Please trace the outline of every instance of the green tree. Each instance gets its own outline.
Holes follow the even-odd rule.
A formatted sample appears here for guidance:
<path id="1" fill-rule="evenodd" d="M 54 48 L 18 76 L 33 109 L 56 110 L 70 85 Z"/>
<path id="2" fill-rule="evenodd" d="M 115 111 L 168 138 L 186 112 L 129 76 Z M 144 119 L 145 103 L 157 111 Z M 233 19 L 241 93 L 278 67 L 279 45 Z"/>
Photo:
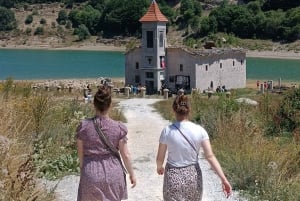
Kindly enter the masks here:
<path id="1" fill-rule="evenodd" d="M 14 12 L 6 8 L 2 7 L 0 7 L 0 31 L 9 31 L 15 29 L 17 26 L 15 17 Z"/>
<path id="2" fill-rule="evenodd" d="M 14 6 L 17 1 L 13 0 L 0 0 L 0 7 L 10 8 L 14 7 Z"/>
<path id="3" fill-rule="evenodd" d="M 201 36 L 205 36 L 209 34 L 211 30 L 209 22 L 210 20 L 210 18 L 206 16 L 205 16 L 201 18 L 201 26 L 200 30 Z"/>
<path id="4" fill-rule="evenodd" d="M 211 33 L 216 33 L 217 31 L 217 22 L 215 18 L 213 17 L 211 17 L 203 16 L 201 19 L 200 25 L 201 23 L 200 34 L 202 36 L 206 36 L 210 34 Z"/>
<path id="5" fill-rule="evenodd" d="M 144 15 L 147 10 L 149 6 L 149 0 L 115 0 L 107 2 L 105 5 L 101 19 L 103 19 L 103 23 L 101 25 L 101 29 L 103 30 L 105 37 L 111 34 L 115 34 L 128 35 L 136 34 L 140 29 L 141 23 L 140 25 L 139 19 Z"/>
<path id="6" fill-rule="evenodd" d="M 93 6 L 89 5 L 84 8 L 85 9 L 79 10 L 74 10 L 69 13 L 69 20 L 71 21 L 74 28 L 78 28 L 79 26 L 79 25 L 83 24 L 88 28 L 90 33 L 94 35 L 99 31 L 99 28 L 98 28 L 100 20 L 101 15 L 100 11 L 93 8 L 91 7 Z"/>
<path id="7" fill-rule="evenodd" d="M 68 20 L 68 15 L 66 11 L 67 10 L 60 10 L 58 14 L 58 18 L 56 19 L 57 23 L 61 25 L 65 25 L 67 20 Z"/>
<path id="8" fill-rule="evenodd" d="M 300 5 L 300 1 L 298 0 L 265 0 L 265 3 L 263 5 L 263 10 L 279 10 L 277 9 L 287 10 L 292 8 L 299 7 Z"/>
<path id="9" fill-rule="evenodd" d="M 270 38 L 274 40 L 280 40 L 282 37 L 281 29 L 282 25 L 282 23 L 285 17 L 285 13 L 279 10 L 280 11 L 268 11 L 264 13 L 265 17 L 262 22 L 262 33 L 261 37 L 264 38 Z"/>
<path id="10" fill-rule="evenodd" d="M 181 0 L 180 13 L 183 14 L 188 10 L 194 11 L 194 4 L 193 0 Z"/>
<path id="11" fill-rule="evenodd" d="M 260 3 L 257 1 L 253 1 L 255 2 L 251 2 L 246 5 L 248 6 L 246 6 L 248 10 L 252 12 L 252 13 L 256 15 L 257 14 L 261 12 L 262 12 Z"/>
<path id="12" fill-rule="evenodd" d="M 200 32 L 201 24 L 201 18 L 198 16 L 194 16 L 196 17 L 192 18 L 191 23 L 190 23 L 192 31 L 197 34 L 198 33 Z"/>
<path id="13" fill-rule="evenodd" d="M 296 40 L 300 38 L 300 29 L 299 31 L 300 23 L 300 7 L 292 9 L 291 9 L 286 12 L 286 15 L 284 19 L 283 17 L 283 21 L 282 23 L 283 27 L 285 27 L 284 33 L 284 37 L 287 41 L 291 42 Z"/>
<path id="14" fill-rule="evenodd" d="M 74 34 L 78 36 L 78 40 L 81 41 L 86 39 L 90 37 L 91 34 L 90 33 L 87 27 L 83 24 L 82 24 L 78 26 L 79 27 L 74 30 Z"/>

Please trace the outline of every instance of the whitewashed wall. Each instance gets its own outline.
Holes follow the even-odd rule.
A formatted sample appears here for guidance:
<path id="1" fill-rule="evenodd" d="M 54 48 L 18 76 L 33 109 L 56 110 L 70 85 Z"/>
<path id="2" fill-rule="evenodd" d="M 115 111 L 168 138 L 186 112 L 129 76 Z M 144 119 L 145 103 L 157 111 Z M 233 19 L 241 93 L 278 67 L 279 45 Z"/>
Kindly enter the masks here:
<path id="1" fill-rule="evenodd" d="M 140 70 L 142 65 L 141 58 L 141 48 L 136 48 L 132 50 L 131 50 L 125 54 L 125 85 L 133 85 L 135 82 L 135 76 L 138 75 L 139 75 L 141 80 L 144 79 L 140 76 L 143 76 L 142 71 Z M 139 64 L 139 69 L 136 69 L 136 62 L 140 63 Z"/>
<path id="2" fill-rule="evenodd" d="M 177 75 L 186 75 L 190 76 L 191 82 L 191 88 L 196 88 L 202 91 L 209 88 L 213 81 L 213 89 L 215 90 L 217 86 L 221 86 L 225 85 L 226 89 L 238 88 L 242 88 L 246 87 L 246 55 L 244 51 L 238 50 L 226 49 L 228 50 L 214 50 L 214 53 L 208 54 L 207 53 L 199 54 L 191 53 L 186 51 L 181 48 L 167 48 L 167 77 Z M 183 72 L 179 72 L 180 64 L 182 64 L 183 68 Z M 169 87 L 175 87 L 175 83 L 169 83 Z M 222 68 L 220 65 L 222 62 Z"/>

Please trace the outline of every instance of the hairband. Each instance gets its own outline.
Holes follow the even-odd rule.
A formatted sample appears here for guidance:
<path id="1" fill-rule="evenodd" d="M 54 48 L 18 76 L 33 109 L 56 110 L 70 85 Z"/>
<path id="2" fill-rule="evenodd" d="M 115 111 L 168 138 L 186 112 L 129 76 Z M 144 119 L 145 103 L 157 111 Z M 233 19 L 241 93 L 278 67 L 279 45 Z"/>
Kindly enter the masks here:
<path id="1" fill-rule="evenodd" d="M 185 101 L 183 101 L 178 104 L 181 106 L 186 106 L 187 104 L 187 102 Z"/>

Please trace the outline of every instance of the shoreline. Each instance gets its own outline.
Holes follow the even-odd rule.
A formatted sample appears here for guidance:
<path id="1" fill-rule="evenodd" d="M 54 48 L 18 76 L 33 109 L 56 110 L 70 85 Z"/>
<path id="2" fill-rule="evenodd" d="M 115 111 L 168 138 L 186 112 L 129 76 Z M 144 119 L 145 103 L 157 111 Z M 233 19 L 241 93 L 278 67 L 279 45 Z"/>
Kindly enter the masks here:
<path id="1" fill-rule="evenodd" d="M 53 88 L 57 87 L 58 86 L 67 86 L 71 85 L 78 89 L 83 88 L 89 84 L 93 86 L 95 86 L 100 83 L 101 79 L 102 78 L 104 79 L 107 78 L 111 79 L 112 84 L 117 86 L 119 87 L 123 84 L 125 83 L 125 77 L 98 77 L 100 78 L 77 78 L 55 79 L 43 79 L 21 80 L 14 80 L 15 83 L 30 83 L 34 86 L 37 86 L 42 87 L 47 85 L 52 87 Z M 261 83 L 268 80 L 254 79 L 247 79 L 246 82 L 246 87 L 244 88 L 257 89 L 257 85 L 256 84 L 258 80 Z M 284 86 L 288 87 L 299 86 L 300 88 L 300 81 L 281 80 L 281 85 Z M 274 86 L 278 85 L 278 81 L 274 79 Z M 6 80 L 0 80 L 0 83 L 4 82 Z"/>
<path id="2" fill-rule="evenodd" d="M 282 59 L 287 59 L 296 60 L 300 60 L 300 52 L 284 51 L 246 51 L 246 58 L 265 58 Z"/>
<path id="3" fill-rule="evenodd" d="M 126 47 L 124 46 L 118 46 L 110 45 L 101 44 L 97 45 L 82 45 L 59 47 L 51 47 L 50 45 L 38 46 L 18 45 L 8 45 L 4 47 L 2 46 L 0 46 L 0 50 L 40 50 L 59 51 L 69 50 L 72 51 L 109 51 L 126 52 Z"/>
<path id="4" fill-rule="evenodd" d="M 53 47 L 50 45 L 40 45 L 36 46 L 22 45 L 6 45 L 5 47 L 1 46 L 0 45 L 0 50 L 44 50 L 59 51 L 63 50 L 78 51 L 109 51 L 126 52 L 126 47 L 124 46 L 120 46 L 101 44 L 92 43 L 90 44 L 82 44 L 69 46 Z M 292 51 L 260 51 L 246 50 L 246 58 L 264 58 L 283 59 L 300 60 L 300 52 Z"/>

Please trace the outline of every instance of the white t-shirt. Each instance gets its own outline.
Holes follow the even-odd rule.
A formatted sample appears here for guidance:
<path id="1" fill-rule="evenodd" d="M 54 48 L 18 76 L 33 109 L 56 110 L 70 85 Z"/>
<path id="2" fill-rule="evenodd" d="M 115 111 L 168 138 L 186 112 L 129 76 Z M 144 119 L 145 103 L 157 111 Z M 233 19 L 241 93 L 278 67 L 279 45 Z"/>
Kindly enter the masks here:
<path id="1" fill-rule="evenodd" d="M 162 130 L 159 142 L 167 145 L 168 153 L 167 163 L 175 167 L 183 167 L 194 164 L 198 161 L 197 154 L 195 151 L 182 135 L 176 127 L 178 127 L 181 131 L 186 137 L 194 146 L 199 153 L 202 140 L 208 140 L 209 137 L 205 129 L 199 125 L 189 121 L 183 121 L 181 122 L 175 122 L 176 128 L 173 124 L 166 127 Z"/>

